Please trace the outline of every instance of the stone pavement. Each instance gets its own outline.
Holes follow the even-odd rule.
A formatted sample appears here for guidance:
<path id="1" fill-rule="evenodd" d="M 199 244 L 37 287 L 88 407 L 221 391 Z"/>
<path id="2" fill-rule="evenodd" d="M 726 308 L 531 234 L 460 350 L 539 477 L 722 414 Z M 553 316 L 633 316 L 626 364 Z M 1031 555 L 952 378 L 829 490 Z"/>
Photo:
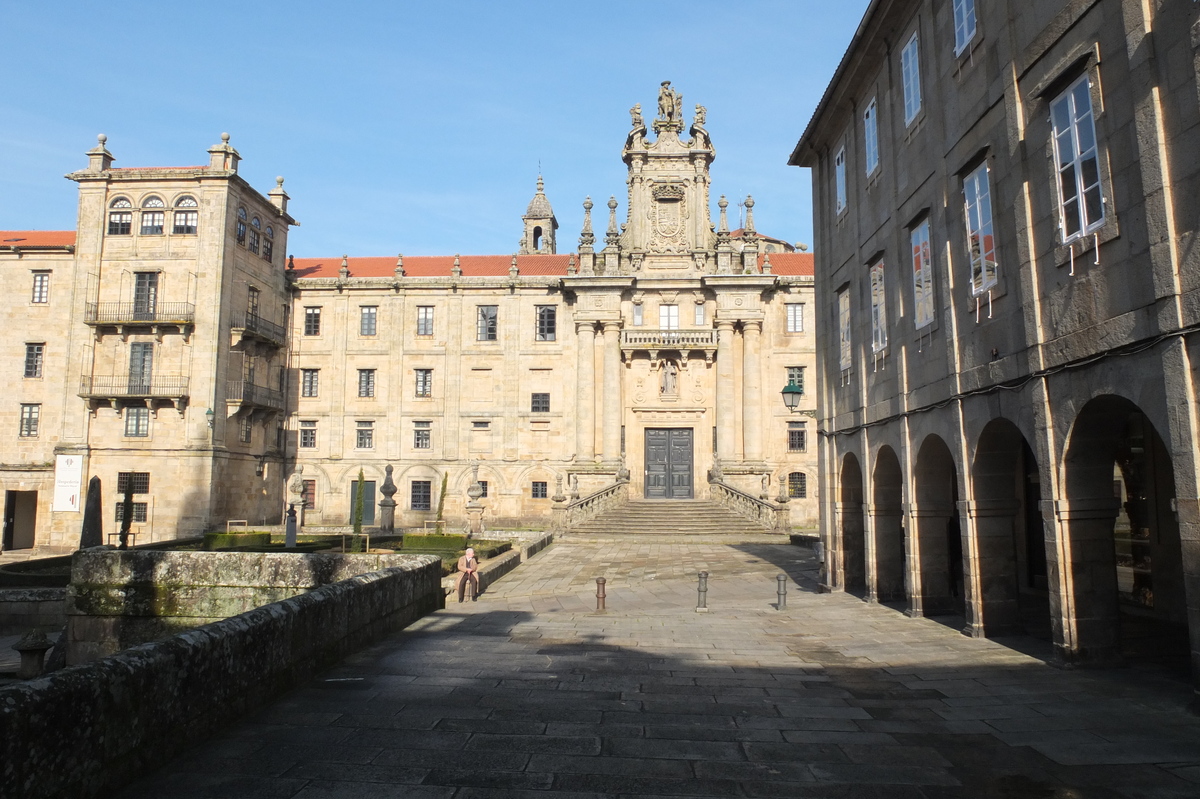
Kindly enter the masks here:
<path id="1" fill-rule="evenodd" d="M 939 620 L 919 619 L 842 594 L 816 594 L 812 552 L 764 538 L 749 543 L 631 538 L 612 540 L 572 538 L 554 546 L 497 584 L 476 603 L 453 604 L 346 662 L 120 793 L 119 797 L 233 797 L 486 797 L 542 799 L 623 796 L 881 797 L 889 799 L 1200 797 L 1200 718 L 1186 711 L 1191 687 L 1148 670 L 1062 671 L 1019 649 L 1038 653 L 1044 645 L 1021 638 L 1003 643 L 969 639 Z M 697 570 L 709 570 L 708 614 L 695 613 Z M 791 576 L 786 611 L 774 610 L 776 576 L 782 570 Z M 596 576 L 607 577 L 607 613 L 594 613 Z"/>

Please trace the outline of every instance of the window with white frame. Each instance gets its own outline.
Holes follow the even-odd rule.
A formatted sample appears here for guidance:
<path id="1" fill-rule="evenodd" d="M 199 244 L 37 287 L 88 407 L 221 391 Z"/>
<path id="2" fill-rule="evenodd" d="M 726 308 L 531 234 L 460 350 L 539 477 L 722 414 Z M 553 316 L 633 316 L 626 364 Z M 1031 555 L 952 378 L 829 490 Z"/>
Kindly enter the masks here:
<path id="1" fill-rule="evenodd" d="M 536 322 L 535 341 L 556 341 L 557 305 L 540 305 L 535 307 Z"/>
<path id="2" fill-rule="evenodd" d="M 785 305 L 787 317 L 786 331 L 789 333 L 800 333 L 804 332 L 804 303 L 788 303 Z"/>
<path id="3" fill-rule="evenodd" d="M 694 324 L 697 326 L 703 326 L 706 322 L 705 304 L 702 302 L 697 302 L 694 307 Z"/>
<path id="4" fill-rule="evenodd" d="M 846 176 L 845 149 L 843 146 L 834 157 L 835 173 L 836 211 L 839 214 L 847 208 L 847 189 Z"/>
<path id="5" fill-rule="evenodd" d="M 1064 244 L 1091 233 L 1103 225 L 1105 214 L 1091 95 L 1091 79 L 1085 73 L 1050 104 L 1053 129 L 1053 141 L 1058 182 L 1059 217 L 1062 240 Z"/>
<path id="6" fill-rule="evenodd" d="M 173 220 L 172 233 L 176 235 L 193 235 L 198 232 L 198 204 L 194 197 L 184 195 L 176 200 Z"/>
<path id="7" fill-rule="evenodd" d="M 432 397 L 432 369 L 415 369 L 415 397 Z"/>
<path id="8" fill-rule="evenodd" d="M 374 421 L 361 421 L 356 421 L 356 448 L 361 449 L 370 449 L 374 448 Z"/>
<path id="9" fill-rule="evenodd" d="M 19 437 L 35 437 L 38 435 L 40 416 L 40 404 L 20 404 L 20 416 Z"/>
<path id="10" fill-rule="evenodd" d="M 314 420 L 300 420 L 299 439 L 299 448 L 315 448 L 317 445 L 317 422 Z"/>
<path id="11" fill-rule="evenodd" d="M 787 380 L 787 385 L 791 386 L 795 386 L 800 389 L 800 393 L 803 394 L 805 385 L 805 367 L 801 366 L 791 366 L 786 368 Z"/>
<path id="12" fill-rule="evenodd" d="M 911 236 L 914 302 L 914 324 L 916 328 L 922 328 L 932 323 L 934 315 L 933 276 L 930 243 L 929 220 L 925 219 L 912 229 Z"/>
<path id="13" fill-rule="evenodd" d="M 807 452 L 806 429 L 806 423 L 801 421 L 799 422 L 788 422 L 788 452 Z"/>
<path id="14" fill-rule="evenodd" d="M 142 202 L 140 235 L 163 235 L 165 226 L 165 211 L 166 205 L 161 198 L 152 195 Z"/>
<path id="15" fill-rule="evenodd" d="M 960 55 L 967 47 L 974 38 L 976 31 L 976 16 L 974 0 L 954 0 L 953 5 L 955 33 L 955 55 Z"/>
<path id="16" fill-rule="evenodd" d="M 432 336 L 433 332 L 434 310 L 434 306 L 417 306 L 417 336 Z"/>
<path id="17" fill-rule="evenodd" d="M 864 130 L 865 160 L 865 167 L 866 175 L 871 176 L 880 166 L 876 99 L 872 98 L 863 114 Z"/>
<path id="18" fill-rule="evenodd" d="M 414 443 L 413 445 L 415 449 L 431 449 L 431 421 L 414 421 Z"/>
<path id="19" fill-rule="evenodd" d="M 317 397 L 319 394 L 319 369 L 301 369 L 301 397 Z"/>
<path id="20" fill-rule="evenodd" d="M 498 305 L 479 305 L 477 309 L 477 341 L 498 341 Z"/>
<path id="21" fill-rule="evenodd" d="M 360 336 L 368 337 L 377 335 L 377 306 L 360 306 Z"/>
<path id="22" fill-rule="evenodd" d="M 26 343 L 25 350 L 24 378 L 39 378 L 43 377 L 44 356 L 45 342 L 40 343 Z"/>
<path id="23" fill-rule="evenodd" d="M 998 268 L 996 258 L 990 195 L 989 172 L 986 162 L 967 175 L 963 185 L 968 253 L 971 271 L 971 291 L 973 296 L 980 296 L 998 282 Z"/>
<path id="24" fill-rule="evenodd" d="M 840 369 L 844 371 L 850 369 L 852 364 L 851 329 L 850 298 L 848 288 L 843 288 L 837 294 L 837 305 L 839 325 L 839 361 Z"/>
<path id="25" fill-rule="evenodd" d="M 129 437 L 149 437 L 150 409 L 143 406 L 133 406 L 124 409 L 125 425 L 124 436 Z"/>
<path id="26" fill-rule="evenodd" d="M 881 261 L 871 266 L 869 271 L 870 283 L 872 338 L 872 351 L 876 353 L 883 351 L 887 346 L 887 324 L 885 278 L 884 265 Z"/>
<path id="27" fill-rule="evenodd" d="M 643 306 L 640 302 L 633 305 L 633 326 L 643 326 Z"/>
<path id="28" fill-rule="evenodd" d="M 48 303 L 48 298 L 51 272 L 47 271 L 34 271 L 31 302 L 37 304 L 41 304 Z"/>
<path id="29" fill-rule="evenodd" d="M 375 398 L 376 376 L 376 369 L 358 369 L 358 396 L 361 398 Z"/>
<path id="30" fill-rule="evenodd" d="M 108 235 L 130 235 L 132 231 L 133 204 L 126 198 L 116 198 L 111 203 L 108 224 Z"/>
<path id="31" fill-rule="evenodd" d="M 679 320 L 678 305 L 670 304 L 661 304 L 659 307 L 659 326 L 661 330 L 677 330 L 679 327 Z"/>
<path id="32" fill-rule="evenodd" d="M 905 115 L 905 125 L 911 124 L 920 110 L 922 101 L 919 68 L 919 50 L 918 35 L 915 31 L 904 47 L 901 54 L 902 79 Z"/>

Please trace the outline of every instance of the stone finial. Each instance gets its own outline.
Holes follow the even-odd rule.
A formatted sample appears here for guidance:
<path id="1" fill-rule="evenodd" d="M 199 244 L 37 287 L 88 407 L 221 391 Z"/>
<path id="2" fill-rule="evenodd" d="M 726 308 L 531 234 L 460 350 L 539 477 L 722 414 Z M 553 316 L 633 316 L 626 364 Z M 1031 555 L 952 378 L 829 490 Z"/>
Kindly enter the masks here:
<path id="1" fill-rule="evenodd" d="M 509 269 L 509 274 L 510 278 L 516 278 L 519 274 L 519 270 L 517 260 L 517 256 L 514 254 L 512 257 Z"/>
<path id="2" fill-rule="evenodd" d="M 224 145 L 228 145 L 230 141 L 231 137 L 228 132 L 222 132 L 220 136 L 221 140 Z"/>
<path id="3" fill-rule="evenodd" d="M 398 489 L 393 480 L 393 466 L 389 464 L 385 467 L 385 480 L 380 488 L 380 492 L 386 499 L 390 500 L 394 496 Z"/>
<path id="4" fill-rule="evenodd" d="M 89 157 L 88 171 L 93 172 L 105 171 L 111 168 L 111 165 L 114 159 L 112 155 L 106 148 L 107 137 L 104 133 L 97 136 L 97 146 L 85 153 Z"/>
<path id="5" fill-rule="evenodd" d="M 574 276 L 577 272 L 575 256 L 572 252 L 569 258 L 567 269 L 567 274 L 570 276 Z"/>
<path id="6" fill-rule="evenodd" d="M 594 246 L 595 238 L 592 227 L 591 212 L 593 204 L 589 196 L 585 198 L 583 205 L 585 213 L 582 231 L 580 238 L 580 249 Z"/>
<path id="7" fill-rule="evenodd" d="M 39 676 L 43 673 L 45 652 L 53 646 L 42 631 L 35 629 L 29 632 L 11 648 L 20 653 L 20 663 L 17 674 L 18 679 L 30 680 Z"/>
<path id="8" fill-rule="evenodd" d="M 230 135 L 226 133 L 221 133 L 221 143 L 209 148 L 210 160 L 209 168 L 218 171 L 224 171 L 237 172 L 240 156 L 230 143 Z"/>
<path id="9" fill-rule="evenodd" d="M 746 219 L 744 227 L 744 232 L 749 233 L 755 232 L 753 217 L 753 208 L 755 203 L 752 196 L 748 195 L 744 203 L 744 205 L 746 212 Z"/>
<path id="10" fill-rule="evenodd" d="M 268 195 L 272 203 L 276 207 L 282 212 L 286 213 L 289 197 L 283 187 L 284 181 L 284 176 L 276 176 L 276 187 L 268 193 Z"/>
<path id="11" fill-rule="evenodd" d="M 289 272 L 294 273 L 295 269 L 294 260 L 294 255 L 289 255 L 288 258 L 286 268 Z"/>
<path id="12" fill-rule="evenodd" d="M 772 266 L 770 260 L 770 255 L 768 252 L 764 257 L 764 261 L 761 268 L 763 274 L 772 274 Z"/>
<path id="13" fill-rule="evenodd" d="M 460 258 L 459 254 L 455 254 L 451 272 L 454 277 L 459 277 L 462 275 L 462 271 L 460 263 Z"/>
<path id="14" fill-rule="evenodd" d="M 721 195 L 718 202 L 719 212 L 719 218 L 718 233 L 724 233 L 728 234 L 729 230 L 728 225 L 727 210 L 729 203 L 725 196 Z"/>
<path id="15" fill-rule="evenodd" d="M 620 234 L 616 218 L 616 211 L 618 204 L 614 196 L 611 196 L 607 204 L 609 211 L 609 221 L 606 233 L 606 246 L 615 248 L 618 243 Z"/>
<path id="16" fill-rule="evenodd" d="M 404 277 L 406 274 L 403 262 L 403 258 L 402 254 L 398 254 L 396 265 L 394 269 L 394 273 L 396 277 Z"/>
<path id="17" fill-rule="evenodd" d="M 350 276 L 350 272 L 348 264 L 348 256 L 344 253 L 339 270 L 339 277 L 344 280 Z"/>

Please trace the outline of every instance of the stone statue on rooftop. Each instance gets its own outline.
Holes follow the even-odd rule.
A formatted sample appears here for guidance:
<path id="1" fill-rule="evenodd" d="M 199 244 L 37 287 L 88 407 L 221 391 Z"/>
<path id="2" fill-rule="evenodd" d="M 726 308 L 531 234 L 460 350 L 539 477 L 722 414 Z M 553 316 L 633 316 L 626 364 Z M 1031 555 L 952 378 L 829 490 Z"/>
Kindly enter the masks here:
<path id="1" fill-rule="evenodd" d="M 658 101 L 658 120 L 678 123 L 682 117 L 682 94 L 670 88 L 670 81 L 662 81 Z"/>

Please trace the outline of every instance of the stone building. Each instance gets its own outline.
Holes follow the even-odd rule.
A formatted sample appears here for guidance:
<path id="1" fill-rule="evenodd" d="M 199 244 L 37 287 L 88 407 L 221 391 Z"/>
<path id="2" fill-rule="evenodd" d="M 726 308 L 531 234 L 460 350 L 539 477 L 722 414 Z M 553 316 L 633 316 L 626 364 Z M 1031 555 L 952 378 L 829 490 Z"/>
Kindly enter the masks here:
<path id="1" fill-rule="evenodd" d="M 414 528 L 435 520 L 439 506 L 451 524 L 462 522 L 468 488 L 477 478 L 483 488 L 484 523 L 547 524 L 555 496 L 577 497 L 627 479 L 634 496 L 675 499 L 707 497 L 711 478 L 755 497 L 784 498 L 793 525 L 816 524 L 814 398 L 805 381 L 816 366 L 811 314 L 812 256 L 754 231 L 752 199 L 747 198 L 744 230 L 730 232 L 723 196 L 717 225 L 710 217 L 709 168 L 715 156 L 701 106 L 686 134 L 679 95 L 664 84 L 652 137 L 636 106 L 622 156 L 630 171 L 622 225 L 615 197 L 607 201 L 607 228 L 597 243 L 588 199 L 577 252 L 559 253 L 556 220 L 542 180 L 522 219 L 516 255 L 285 258 L 289 218 L 282 184 L 262 195 L 237 176 L 238 155 L 224 138 L 204 167 L 116 169 L 102 139 L 85 170 L 68 175 L 81 186 L 77 232 L 0 233 L 6 320 L 27 339 L 2 357 L 12 375 L 24 372 L 19 396 L 2 409 L 0 479 L 6 492 L 5 547 L 74 548 L 79 526 L 79 495 L 90 474 L 104 479 L 107 528 L 114 529 L 118 485 L 136 481 L 135 530 L 146 540 L 198 533 L 231 518 L 276 524 L 287 501 L 305 504 L 303 522 L 310 527 L 346 526 L 361 469 L 367 524 L 372 523 L 389 464 L 399 490 L 397 523 Z M 800 406 L 789 411 L 780 392 L 790 382 L 800 389 Z"/>
<path id="2" fill-rule="evenodd" d="M 813 169 L 818 304 L 821 529 L 828 552 L 821 579 L 828 589 L 861 592 L 870 601 L 901 601 L 913 616 L 963 612 L 968 633 L 982 637 L 1046 625 L 1063 659 L 1084 662 L 1115 660 L 1146 638 L 1186 662 L 1188 633 L 1194 673 L 1200 673 L 1200 533 L 1197 515 L 1197 255 L 1194 244 L 1199 178 L 1196 38 L 1200 13 L 1194 3 L 1046 2 L 875 0 L 869 8 L 789 163 Z"/>

